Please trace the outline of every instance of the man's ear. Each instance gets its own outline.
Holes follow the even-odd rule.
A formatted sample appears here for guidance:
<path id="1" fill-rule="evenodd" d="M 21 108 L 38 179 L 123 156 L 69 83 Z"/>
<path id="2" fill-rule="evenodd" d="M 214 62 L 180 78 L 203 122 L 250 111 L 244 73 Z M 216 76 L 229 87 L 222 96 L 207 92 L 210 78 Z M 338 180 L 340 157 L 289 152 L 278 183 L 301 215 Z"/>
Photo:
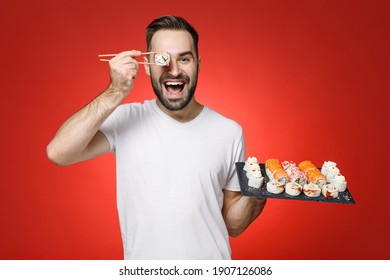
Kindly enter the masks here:
<path id="1" fill-rule="evenodd" d="M 201 56 L 199 56 L 198 59 L 198 72 L 200 70 L 201 62 Z"/>
<path id="2" fill-rule="evenodd" d="M 148 76 L 150 76 L 150 65 L 146 64 L 144 64 L 145 71 Z M 148 62 L 148 61 L 147 57 L 144 57 L 144 62 Z"/>

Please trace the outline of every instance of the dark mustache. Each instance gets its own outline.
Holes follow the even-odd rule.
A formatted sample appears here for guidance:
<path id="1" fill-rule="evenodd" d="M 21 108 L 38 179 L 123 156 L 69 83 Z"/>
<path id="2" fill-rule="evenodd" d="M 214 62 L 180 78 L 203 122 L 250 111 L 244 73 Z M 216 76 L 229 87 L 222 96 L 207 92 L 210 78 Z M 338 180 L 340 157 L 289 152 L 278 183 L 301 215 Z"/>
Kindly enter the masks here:
<path id="1" fill-rule="evenodd" d="M 183 74 L 177 75 L 179 76 L 175 76 L 173 75 L 168 73 L 163 75 L 159 78 L 159 82 L 162 83 L 166 80 L 183 80 L 187 82 L 188 84 L 190 80 L 188 76 Z"/>

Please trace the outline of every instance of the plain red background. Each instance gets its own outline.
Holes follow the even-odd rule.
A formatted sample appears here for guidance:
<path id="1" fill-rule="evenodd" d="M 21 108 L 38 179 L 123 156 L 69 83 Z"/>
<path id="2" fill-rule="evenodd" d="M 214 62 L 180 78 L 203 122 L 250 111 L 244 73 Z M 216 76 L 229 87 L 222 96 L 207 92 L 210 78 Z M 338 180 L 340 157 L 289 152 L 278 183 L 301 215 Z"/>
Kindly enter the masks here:
<path id="1" fill-rule="evenodd" d="M 108 65 L 98 61 L 97 55 L 131 49 L 145 50 L 145 27 L 153 18 L 166 14 L 180 15 L 188 19 L 199 32 L 202 63 L 197 92 L 197 100 L 242 124 L 245 134 L 248 154 L 264 162 L 269 157 L 299 161 L 309 159 L 319 166 L 325 160 L 336 161 L 348 181 L 348 185 L 357 205 L 270 200 L 261 216 L 239 237 L 231 240 L 234 259 L 390 259 L 388 158 L 389 130 L 389 25 L 387 1 L 164 1 L 101 1 L 42 1 L 6 1 L 0 10 L 1 46 L 1 101 L 0 118 L 2 154 L 0 184 L 0 259 L 122 259 L 123 255 L 115 199 L 115 162 L 112 153 L 88 162 L 66 167 L 57 167 L 46 159 L 45 148 L 62 122 L 96 96 L 108 85 Z M 148 77 L 142 70 L 132 93 L 125 101 L 131 102 L 154 98 Z"/>

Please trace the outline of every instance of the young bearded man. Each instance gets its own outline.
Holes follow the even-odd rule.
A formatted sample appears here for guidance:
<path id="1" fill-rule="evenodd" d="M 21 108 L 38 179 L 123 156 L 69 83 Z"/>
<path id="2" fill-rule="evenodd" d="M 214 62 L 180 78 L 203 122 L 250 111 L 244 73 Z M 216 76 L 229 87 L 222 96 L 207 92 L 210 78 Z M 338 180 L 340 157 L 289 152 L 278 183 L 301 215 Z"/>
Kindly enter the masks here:
<path id="1" fill-rule="evenodd" d="M 194 94 L 196 89 L 201 59 L 198 53 L 198 35 L 194 28 L 181 17 L 165 16 L 154 20 L 147 28 L 147 47 L 149 52 L 166 52 L 170 54 L 169 66 L 145 65 L 146 72 L 149 76 L 157 99 L 136 103 L 119 105 L 132 89 L 139 70 L 139 63 L 134 59 L 142 55 L 138 50 L 122 52 L 110 60 L 110 84 L 107 89 L 63 124 L 47 147 L 48 158 L 59 165 L 67 165 L 90 159 L 111 151 L 115 153 L 117 172 L 117 204 L 125 259 L 231 259 L 231 252 L 228 235 L 238 236 L 255 220 L 265 206 L 265 200 L 241 196 L 234 162 L 245 161 L 245 145 L 242 129 L 238 124 L 196 101 Z M 153 54 L 149 54 L 145 61 L 153 62 Z"/>

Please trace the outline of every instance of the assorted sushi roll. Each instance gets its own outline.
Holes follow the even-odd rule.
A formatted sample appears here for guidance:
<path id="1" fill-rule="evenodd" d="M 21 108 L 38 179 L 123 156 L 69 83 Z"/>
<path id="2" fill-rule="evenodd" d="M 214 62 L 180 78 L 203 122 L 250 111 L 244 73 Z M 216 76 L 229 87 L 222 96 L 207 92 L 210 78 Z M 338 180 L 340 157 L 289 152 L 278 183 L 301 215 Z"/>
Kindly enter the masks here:
<path id="1" fill-rule="evenodd" d="M 246 170 L 246 175 L 248 179 L 248 186 L 255 188 L 259 188 L 262 186 L 264 178 L 263 178 L 259 164 L 256 157 L 249 157 L 245 163 L 244 168 L 245 172 Z"/>
<path id="2" fill-rule="evenodd" d="M 331 184 L 327 184 L 322 187 L 322 194 L 327 198 L 337 198 L 339 193 L 337 188 L 331 185 Z"/>
<path id="3" fill-rule="evenodd" d="M 249 172 L 248 181 L 248 186 L 255 188 L 260 188 L 262 186 L 264 178 L 263 177 L 260 170 L 259 171 Z"/>
<path id="4" fill-rule="evenodd" d="M 341 174 L 339 168 L 338 168 L 336 163 L 331 161 L 325 161 L 321 169 L 321 172 L 334 187 L 336 187 L 339 192 L 343 192 L 346 190 L 347 184 L 345 177 Z"/>
<path id="5" fill-rule="evenodd" d="M 266 188 L 268 192 L 275 194 L 279 194 L 283 192 L 285 189 L 284 184 L 280 182 L 273 180 L 275 181 L 270 181 L 266 184 Z"/>
<path id="6" fill-rule="evenodd" d="M 317 184 L 311 183 L 307 183 L 309 184 L 305 184 L 303 188 L 303 192 L 306 196 L 311 197 L 319 197 L 321 194 L 321 189 Z"/>
<path id="7" fill-rule="evenodd" d="M 285 188 L 285 192 L 290 195 L 293 196 L 297 196 L 301 194 L 303 187 L 299 184 L 295 182 L 290 182 L 286 184 Z"/>
<path id="8" fill-rule="evenodd" d="M 248 157 L 248 158 L 245 162 L 244 169 L 243 167 L 244 171 L 247 171 L 252 167 L 250 166 L 257 165 L 258 167 L 259 163 L 256 157 Z"/>
<path id="9" fill-rule="evenodd" d="M 265 161 L 266 173 L 268 177 L 269 177 L 271 181 L 277 181 L 282 184 L 285 185 L 288 181 L 289 183 L 290 179 L 288 175 L 282 166 L 278 159 L 269 159 Z"/>
<path id="10" fill-rule="evenodd" d="M 340 174 L 334 176 L 331 181 L 331 184 L 338 189 L 339 192 L 344 192 L 346 190 L 347 186 L 347 182 L 344 176 Z"/>
<path id="11" fill-rule="evenodd" d="M 321 168 L 321 171 L 326 177 L 327 175 L 330 171 L 331 170 L 335 168 L 336 168 L 337 164 L 335 162 L 329 161 L 324 161 L 324 162 Z"/>
<path id="12" fill-rule="evenodd" d="M 290 179 L 290 182 L 292 182 L 300 184 L 302 186 L 306 184 L 307 179 L 305 173 L 300 169 L 299 169 L 293 161 L 283 161 L 282 164 L 283 169 L 285 170 L 288 175 Z"/>
<path id="13" fill-rule="evenodd" d="M 318 169 L 311 161 L 307 160 L 306 161 L 302 161 L 298 166 L 305 174 L 309 182 L 318 185 L 321 189 L 327 182 L 325 175 L 321 173 Z"/>
<path id="14" fill-rule="evenodd" d="M 321 194 L 328 199 L 333 199 L 338 198 L 339 193 L 346 190 L 347 184 L 345 177 L 341 175 L 336 163 L 329 161 L 325 161 L 320 171 L 311 161 L 307 160 L 303 161 L 297 166 L 295 162 L 286 160 L 281 163 L 278 159 L 272 158 L 265 161 L 265 170 L 269 180 L 265 185 L 267 192 L 274 194 L 280 194 L 284 192 L 291 196 L 298 196 L 302 193 L 307 196 L 312 198 L 319 197 Z M 248 157 L 244 166 L 248 180 L 248 186 L 255 188 L 261 188 L 264 182 L 264 178 L 258 161 L 256 157 Z"/>

